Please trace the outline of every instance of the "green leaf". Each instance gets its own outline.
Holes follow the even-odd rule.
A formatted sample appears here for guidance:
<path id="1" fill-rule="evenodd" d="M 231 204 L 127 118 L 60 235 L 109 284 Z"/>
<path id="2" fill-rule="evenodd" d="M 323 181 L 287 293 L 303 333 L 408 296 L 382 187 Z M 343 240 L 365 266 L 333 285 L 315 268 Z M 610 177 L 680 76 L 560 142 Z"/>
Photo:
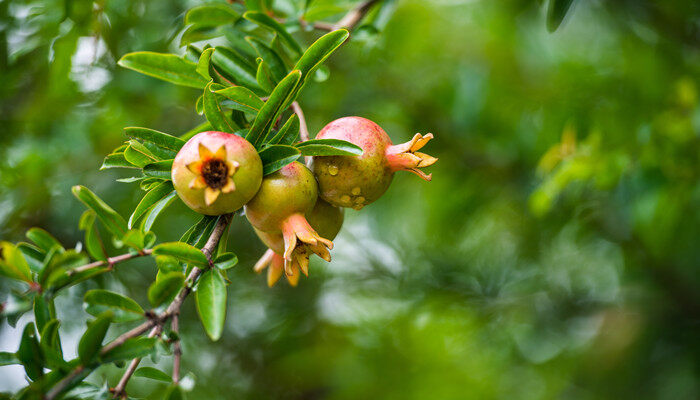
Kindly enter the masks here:
<path id="1" fill-rule="evenodd" d="M 15 353 L 5 352 L 0 352 L 0 366 L 12 365 L 21 363 L 19 359 L 17 357 Z"/>
<path id="2" fill-rule="evenodd" d="M 230 100 L 236 105 L 232 108 L 245 112 L 252 113 L 256 113 L 264 106 L 264 102 L 254 93 L 245 87 L 239 86 L 235 86 L 214 91 L 217 94 L 223 96 Z"/>
<path id="3" fill-rule="evenodd" d="M 234 23 L 240 18 L 240 14 L 228 5 L 220 3 L 215 3 L 191 8 L 185 15 L 185 25 L 190 25 L 190 24 L 202 27 L 214 27 Z"/>
<path id="4" fill-rule="evenodd" d="M 31 272 L 28 264 L 21 251 L 14 245 L 8 242 L 0 242 L 0 263 L 0 275 L 3 275 L 9 278 L 30 282 L 32 281 Z"/>
<path id="5" fill-rule="evenodd" d="M 166 209 L 177 197 L 176 191 L 172 191 L 172 192 L 157 202 L 153 206 L 147 214 L 142 223 L 142 231 L 150 231 L 155 221 L 162 211 Z"/>
<path id="6" fill-rule="evenodd" d="M 361 155 L 363 152 L 362 148 L 350 142 L 337 139 L 314 139 L 296 144 L 295 147 L 300 150 L 302 155 L 307 156 L 336 156 L 340 155 L 345 156 L 352 156 Z"/>
<path id="7" fill-rule="evenodd" d="M 197 248 L 203 247 L 211 233 L 218 220 L 219 216 L 203 216 L 198 222 L 186 231 L 180 239 L 180 241 L 191 245 Z"/>
<path id="8" fill-rule="evenodd" d="M 263 163 L 263 175 L 265 176 L 274 173 L 286 165 L 297 160 L 302 153 L 295 147 L 283 145 L 272 145 L 265 148 L 258 153 Z"/>
<path id="9" fill-rule="evenodd" d="M 172 83 L 179 85 L 196 88 L 204 88 L 208 81 L 202 77 L 197 73 L 196 68 L 197 64 L 173 54 L 167 54 L 151 52 L 135 52 L 124 55 L 119 61 L 118 64 L 123 67 Z"/>
<path id="10" fill-rule="evenodd" d="M 97 356 L 102 346 L 102 343 L 109 327 L 112 321 L 112 313 L 108 311 L 98 316 L 93 322 L 92 320 L 87 329 L 80 339 L 78 346 L 78 354 L 82 365 L 86 366 L 90 365 Z"/>
<path id="11" fill-rule="evenodd" d="M 38 340 L 37 340 L 35 328 L 33 323 L 28 323 L 25 327 L 21 339 L 19 348 L 16 354 L 23 366 L 28 377 L 34 381 L 40 378 L 43 374 L 44 360 Z"/>
<path id="12" fill-rule="evenodd" d="M 26 237 L 36 244 L 41 249 L 46 252 L 50 251 L 54 247 L 58 247 L 63 250 L 61 243 L 46 231 L 42 229 L 38 228 L 31 228 L 26 232 Z"/>
<path id="13" fill-rule="evenodd" d="M 266 143 L 273 144 L 277 144 L 290 145 L 297 141 L 299 134 L 300 127 L 300 123 L 297 114 L 292 114 L 285 123 L 280 130 Z"/>
<path id="14" fill-rule="evenodd" d="M 142 143 L 144 147 L 152 153 L 157 159 L 164 160 L 174 159 L 177 153 L 177 151 L 164 148 L 151 142 L 143 141 Z"/>
<path id="15" fill-rule="evenodd" d="M 49 321 L 41 332 L 41 338 L 40 345 L 46 361 L 47 366 L 52 369 L 59 369 L 64 370 L 69 368 L 69 364 L 63 359 L 63 356 L 59 332 L 60 321 L 53 319 Z"/>
<path id="16" fill-rule="evenodd" d="M 96 226 L 94 224 L 96 217 L 94 210 L 86 210 L 80 218 L 79 229 L 84 230 L 85 232 L 85 246 L 88 253 L 93 259 L 105 261 L 107 257 L 103 244 Z"/>
<path id="17" fill-rule="evenodd" d="M 204 253 L 197 248 L 186 243 L 178 242 L 162 243 L 153 249 L 153 255 L 165 255 L 172 256 L 183 262 L 203 267 L 208 266 L 208 260 Z"/>
<path id="18" fill-rule="evenodd" d="M 200 319 L 205 330 L 210 339 L 215 341 L 220 338 L 223 331 L 225 319 L 227 294 L 225 282 L 219 273 L 215 270 L 208 270 L 202 276 L 197 284 L 196 299 L 196 306 Z"/>
<path id="19" fill-rule="evenodd" d="M 113 153 L 106 156 L 99 170 L 114 168 L 139 168 L 127 161 L 125 157 L 124 152 L 119 152 L 117 153 Z"/>
<path id="20" fill-rule="evenodd" d="M 39 274 L 39 282 L 42 287 L 51 288 L 54 286 L 63 286 L 74 282 L 74 277 L 68 276 L 68 271 L 80 266 L 87 264 L 88 258 L 84 255 L 74 250 L 68 250 L 62 253 L 55 253 L 50 257 L 51 253 L 47 255 L 46 265 Z"/>
<path id="21" fill-rule="evenodd" d="M 287 75 L 287 69 L 281 57 L 261 40 L 255 37 L 250 36 L 245 38 L 255 50 L 260 57 L 267 63 L 274 79 L 276 83 L 280 81 Z"/>
<path id="22" fill-rule="evenodd" d="M 147 164 L 143 167 L 143 172 L 146 176 L 153 177 L 161 179 L 171 179 L 171 176 L 173 160 L 165 160 Z"/>
<path id="23" fill-rule="evenodd" d="M 170 272 L 182 272 L 182 267 L 176 258 L 169 256 L 158 256 L 154 259 L 156 259 L 156 263 L 158 267 L 159 272 L 164 274 Z"/>
<path id="24" fill-rule="evenodd" d="M 144 310 L 132 299 L 117 293 L 100 289 L 95 289 L 87 291 L 84 297 L 85 309 L 91 315 L 96 316 L 106 311 L 111 311 L 113 316 L 113 321 L 117 323 L 133 321 L 140 319 L 144 316 Z"/>
<path id="25" fill-rule="evenodd" d="M 98 197 L 86 187 L 77 185 L 72 188 L 73 194 L 90 209 L 94 210 L 98 218 L 110 232 L 118 238 L 121 238 L 126 233 L 128 229 L 126 221 L 102 200 Z"/>
<path id="26" fill-rule="evenodd" d="M 164 372 L 158 369 L 151 367 L 141 367 L 134 372 L 133 377 L 142 377 L 154 380 L 165 382 L 171 382 L 172 378 Z"/>
<path id="27" fill-rule="evenodd" d="M 169 386 L 163 398 L 165 400 L 183 400 L 185 397 L 183 392 L 179 385 L 172 385 L 170 386 Z"/>
<path id="28" fill-rule="evenodd" d="M 256 79 L 261 88 L 267 93 L 271 93 L 274 89 L 278 82 L 278 81 L 273 78 L 272 73 L 269 67 L 265 61 L 261 58 L 257 58 L 258 66 L 256 73 Z"/>
<path id="29" fill-rule="evenodd" d="M 212 61 L 219 72 L 227 79 L 235 84 L 247 87 L 253 90 L 257 89 L 258 85 L 255 76 L 256 72 L 255 67 L 248 63 L 243 57 L 231 50 L 225 47 L 215 47 L 216 51 L 212 54 Z"/>
<path id="30" fill-rule="evenodd" d="M 158 280 L 157 280 L 148 288 L 148 294 L 149 302 L 155 307 L 159 306 L 163 303 L 171 301 L 183 286 L 185 278 L 183 273 L 179 271 L 171 272 L 160 275 Z"/>
<path id="31" fill-rule="evenodd" d="M 37 331 L 41 332 L 44 328 L 46 324 L 51 318 L 50 312 L 49 305 L 46 300 L 42 295 L 38 294 L 34 296 L 34 302 L 33 309 Z"/>
<path id="32" fill-rule="evenodd" d="M 202 52 L 197 64 L 196 71 L 204 78 L 209 81 L 212 80 L 212 76 L 210 74 L 210 65 L 212 53 L 216 50 L 213 48 L 208 48 Z"/>
<path id="33" fill-rule="evenodd" d="M 285 27 L 264 13 L 255 11 L 248 11 L 243 16 L 244 18 L 256 23 L 261 26 L 267 28 L 276 32 L 288 47 L 289 49 L 293 51 L 295 58 L 303 53 L 301 47 L 286 29 Z"/>
<path id="34" fill-rule="evenodd" d="M 124 128 L 124 134 L 128 137 L 152 143 L 163 148 L 175 151 L 179 151 L 185 143 L 185 140 L 168 134 L 147 128 L 137 127 L 128 127 Z"/>
<path id="35" fill-rule="evenodd" d="M 344 29 L 339 29 L 324 35 L 314 42 L 304 53 L 298 61 L 294 68 L 302 72 L 303 81 L 307 79 L 307 78 L 314 69 L 324 62 L 332 53 L 346 41 L 349 36 L 349 32 Z"/>
<path id="36" fill-rule="evenodd" d="M 203 98 L 204 113 L 207 119 L 215 129 L 219 131 L 231 133 L 235 132 L 237 128 L 229 118 L 225 115 L 225 111 L 222 109 L 216 94 L 211 91 L 211 83 L 207 85 L 204 91 Z"/>
<path id="37" fill-rule="evenodd" d="M 225 253 L 218 255 L 214 261 L 214 266 L 220 270 L 224 270 L 229 269 L 235 266 L 238 262 L 237 256 L 233 253 L 227 252 L 229 253 Z"/>
<path id="38" fill-rule="evenodd" d="M 555 32 L 560 25 L 570 9 L 572 5 L 574 0 L 550 0 L 548 9 L 547 14 L 547 28 L 549 32 Z"/>
<path id="39" fill-rule="evenodd" d="M 274 89 L 260 111 L 251 127 L 246 139 L 256 147 L 260 147 L 262 140 L 271 126 L 283 110 L 283 106 L 288 103 L 290 96 L 301 77 L 301 71 L 295 70 L 285 77 Z"/>
<path id="40" fill-rule="evenodd" d="M 31 271 L 39 273 L 43 267 L 43 263 L 44 259 L 46 253 L 37 247 L 31 244 L 24 242 L 19 242 L 16 246 L 21 252 L 27 262 L 29 266 Z"/>
<path id="41" fill-rule="evenodd" d="M 153 337 L 152 338 L 146 337 L 138 337 L 127 339 L 123 344 L 112 349 L 101 356 L 101 361 L 105 363 L 129 360 L 136 358 L 141 358 L 152 354 L 155 350 L 155 345 L 157 342 L 157 338 Z"/>
<path id="42" fill-rule="evenodd" d="M 141 143 L 135 140 L 131 140 L 128 147 L 124 150 L 124 156 L 128 162 L 141 168 L 147 164 L 160 160 L 157 156 Z"/>
<path id="43" fill-rule="evenodd" d="M 187 27 L 181 36 L 180 41 L 180 46 L 190 45 L 192 43 L 207 40 L 221 36 L 225 33 L 223 30 L 216 27 L 204 27 L 196 25 L 191 25 Z M 190 54 L 187 54 L 185 59 L 190 60 Z M 198 61 L 198 59 L 193 61 Z"/>
<path id="44" fill-rule="evenodd" d="M 151 209 L 157 203 L 171 194 L 175 190 L 171 181 L 164 181 L 146 193 L 146 194 L 139 203 L 130 217 L 128 221 L 128 228 L 131 229 L 139 218 Z"/>

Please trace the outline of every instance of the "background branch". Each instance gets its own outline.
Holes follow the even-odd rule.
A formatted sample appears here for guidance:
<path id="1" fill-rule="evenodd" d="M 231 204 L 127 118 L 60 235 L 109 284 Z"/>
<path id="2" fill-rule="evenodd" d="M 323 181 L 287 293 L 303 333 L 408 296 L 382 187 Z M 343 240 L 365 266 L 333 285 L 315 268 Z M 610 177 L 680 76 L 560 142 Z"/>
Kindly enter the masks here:
<path id="1" fill-rule="evenodd" d="M 149 338 L 161 333 L 166 322 L 171 318 L 179 314 L 180 308 L 186 298 L 191 292 L 197 280 L 206 269 L 194 267 L 187 278 L 185 285 L 180 291 L 165 311 L 118 337 L 102 348 L 100 353 L 104 354 L 121 345 L 127 340 L 141 335 L 150 328 Z M 213 263 L 212 256 L 221 238 L 232 218 L 232 213 L 221 216 L 205 245 L 201 250 L 209 260 L 209 269 Z M 85 372 L 90 370 L 81 365 L 79 366 L 60 381 L 46 395 L 45 400 L 54 400 L 68 388 L 73 380 Z M 129 380 L 139 363 L 141 359 L 133 359 L 114 391 L 114 398 L 125 395 L 124 390 Z"/>

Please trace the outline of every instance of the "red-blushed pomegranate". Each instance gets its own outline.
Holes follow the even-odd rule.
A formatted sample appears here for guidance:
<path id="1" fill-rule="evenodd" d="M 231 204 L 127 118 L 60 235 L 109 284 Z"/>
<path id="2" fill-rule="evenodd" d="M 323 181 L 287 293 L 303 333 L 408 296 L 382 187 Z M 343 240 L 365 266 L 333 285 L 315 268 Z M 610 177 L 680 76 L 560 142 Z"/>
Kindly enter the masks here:
<path id="1" fill-rule="evenodd" d="M 262 163 L 255 148 L 247 141 L 239 136 L 222 132 L 209 131 L 200 133 L 191 138 L 180 150 L 173 161 L 172 178 L 177 194 L 187 206 L 199 213 L 209 215 L 218 215 L 230 213 L 239 209 L 257 193 L 262 181 Z"/>
<path id="2" fill-rule="evenodd" d="M 285 166 L 278 171 L 264 178 L 257 195 L 245 205 L 246 217 L 256 230 L 272 235 L 282 235 L 283 245 L 280 253 L 283 257 L 285 273 L 289 276 L 298 275 L 294 268 L 295 262 L 308 249 L 324 257 L 333 246 L 331 241 L 319 235 L 311 226 L 305 217 L 315 206 L 317 199 L 317 184 L 311 171 L 305 166 L 297 161 Z"/>
<path id="3" fill-rule="evenodd" d="M 434 137 L 430 132 L 426 135 L 417 134 L 408 142 L 394 146 L 389 137 L 383 129 L 370 120 L 359 117 L 344 117 L 331 122 L 322 129 L 316 137 L 318 139 L 339 139 L 348 141 L 362 148 L 364 153 L 359 156 L 314 156 L 311 167 L 317 179 L 319 187 L 319 196 L 331 204 L 342 207 L 349 207 L 358 210 L 378 199 L 388 188 L 396 171 L 403 170 L 411 172 L 429 182 L 432 176 L 419 169 L 434 164 L 438 159 L 417 151 Z"/>
<path id="4" fill-rule="evenodd" d="M 268 233 L 255 229 L 256 234 L 269 248 L 255 265 L 254 270 L 259 273 L 268 268 L 267 280 L 268 286 L 272 287 L 282 275 L 284 264 L 284 259 L 281 255 L 284 251 L 284 239 L 281 233 Z M 333 206 L 319 198 L 312 211 L 306 215 L 307 220 L 320 236 L 332 241 L 341 229 L 344 217 L 342 208 Z M 328 249 L 319 244 L 315 245 L 302 243 L 293 251 L 291 268 L 295 274 L 286 276 L 292 287 L 297 285 L 300 277 L 299 270 L 308 276 L 309 257 L 314 252 L 329 263 L 331 259 Z"/>

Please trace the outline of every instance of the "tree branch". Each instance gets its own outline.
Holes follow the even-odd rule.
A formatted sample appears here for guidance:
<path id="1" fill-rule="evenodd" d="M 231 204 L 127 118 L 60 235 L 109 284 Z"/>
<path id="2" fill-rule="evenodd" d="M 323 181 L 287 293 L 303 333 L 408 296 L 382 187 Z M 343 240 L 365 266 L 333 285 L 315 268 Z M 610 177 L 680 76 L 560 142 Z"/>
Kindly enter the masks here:
<path id="1" fill-rule="evenodd" d="M 107 258 L 107 260 L 103 260 L 97 261 L 81 266 L 74 268 L 66 272 L 69 276 L 74 274 L 107 265 L 110 267 L 118 263 L 143 256 L 149 255 L 153 252 L 151 249 L 147 249 L 135 254 L 128 253 L 113 257 Z"/>
<path id="2" fill-rule="evenodd" d="M 310 137 L 307 124 L 305 118 L 303 111 L 301 107 L 297 101 L 293 101 L 291 105 L 292 110 L 297 116 L 299 120 L 300 126 L 300 141 L 303 142 L 308 141 Z M 309 167 L 313 158 L 309 156 L 304 156 L 306 166 Z"/>
<path id="3" fill-rule="evenodd" d="M 333 31 L 341 28 L 345 28 L 351 30 L 362 20 L 372 7 L 381 0 L 367 0 L 364 1 L 344 15 L 340 20 L 335 23 L 331 23 L 320 21 L 313 23 L 313 27 L 320 30 Z"/>
<path id="4" fill-rule="evenodd" d="M 179 314 L 180 309 L 185 299 L 191 292 L 197 280 L 206 269 L 194 267 L 187 278 L 185 285 L 176 296 L 166 310 L 127 332 L 121 335 L 101 349 L 100 353 L 103 354 L 121 345 L 129 339 L 140 336 L 149 329 L 152 329 L 148 337 L 152 337 L 161 332 L 166 322 L 171 318 Z M 213 254 L 220 240 L 232 218 L 232 213 L 221 216 L 202 250 L 209 262 L 209 269 L 213 264 Z M 76 377 L 87 370 L 84 366 L 80 365 L 59 382 L 47 394 L 44 400 L 53 400 L 63 392 Z M 133 359 L 115 390 L 115 398 L 124 394 L 124 388 L 141 360 Z M 126 255 L 122 255 L 120 261 L 131 258 Z"/>

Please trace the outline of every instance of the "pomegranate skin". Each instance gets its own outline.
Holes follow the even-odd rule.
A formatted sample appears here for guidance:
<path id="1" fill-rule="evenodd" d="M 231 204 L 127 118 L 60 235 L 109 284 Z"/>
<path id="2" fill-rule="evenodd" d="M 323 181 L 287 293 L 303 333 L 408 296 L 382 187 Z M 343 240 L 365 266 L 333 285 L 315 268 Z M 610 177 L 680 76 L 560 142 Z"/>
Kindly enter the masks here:
<path id="1" fill-rule="evenodd" d="M 178 195 L 185 204 L 196 212 L 207 215 L 220 215 L 236 211 L 256 195 L 262 181 L 262 163 L 255 148 L 247 141 L 239 136 L 222 132 L 208 131 L 194 135 L 180 150 L 174 160 L 171 174 L 174 186 Z"/>
<path id="2" fill-rule="evenodd" d="M 277 233 L 281 232 L 283 221 L 293 214 L 305 214 L 311 211 L 316 203 L 317 195 L 317 184 L 312 173 L 302 163 L 294 162 L 285 166 L 278 171 L 264 178 L 257 194 L 245 205 L 245 214 L 251 224 L 256 228 L 266 232 Z"/>
<path id="3" fill-rule="evenodd" d="M 345 117 L 336 120 L 325 126 L 317 135 L 316 139 L 339 139 L 348 141 L 362 148 L 364 154 L 357 156 L 314 156 L 311 168 L 318 181 L 320 197 L 333 205 L 358 209 L 378 199 L 388 189 L 393 177 L 393 172 L 389 167 L 385 155 L 387 147 L 391 145 L 391 140 L 384 130 L 371 120 L 359 117 Z"/>
<path id="4" fill-rule="evenodd" d="M 433 138 L 432 134 L 423 135 L 417 134 L 408 142 L 394 146 L 389 137 L 383 129 L 370 120 L 360 117 L 344 117 L 331 122 L 318 133 L 316 139 L 338 139 L 348 141 L 362 148 L 363 152 L 360 156 L 313 156 L 311 167 L 318 181 L 320 197 L 335 206 L 352 208 L 358 210 L 380 198 L 387 190 L 392 180 L 395 171 L 404 170 L 414 173 L 426 181 L 431 181 L 431 175 L 424 173 L 421 168 L 434 164 L 438 159 L 417 151 Z"/>

